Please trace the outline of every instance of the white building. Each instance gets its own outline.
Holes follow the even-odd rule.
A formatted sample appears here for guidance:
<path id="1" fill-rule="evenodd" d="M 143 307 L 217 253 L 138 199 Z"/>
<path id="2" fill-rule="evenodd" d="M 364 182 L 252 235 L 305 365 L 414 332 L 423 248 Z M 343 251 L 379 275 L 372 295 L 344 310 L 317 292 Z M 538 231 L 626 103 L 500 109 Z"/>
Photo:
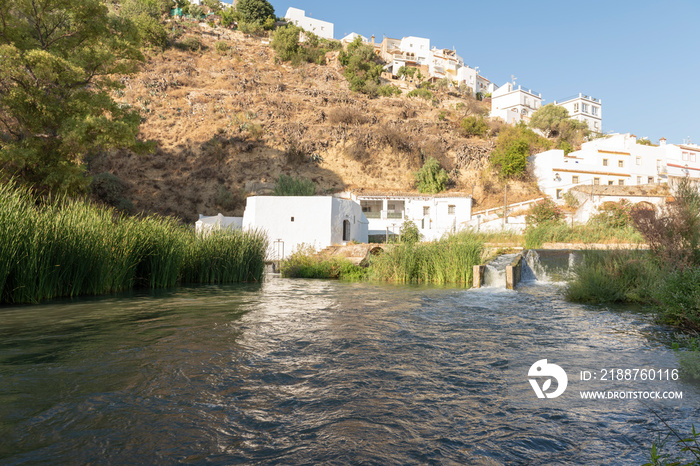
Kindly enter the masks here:
<path id="1" fill-rule="evenodd" d="M 598 133 L 602 133 L 602 100 L 579 93 L 578 96 L 570 97 L 560 101 L 554 101 L 553 104 L 566 108 L 572 118 L 586 123 L 591 131 Z"/>
<path id="2" fill-rule="evenodd" d="M 398 235 L 404 221 L 409 220 L 414 222 L 426 241 L 436 240 L 445 234 L 465 228 L 466 224 L 471 218 L 472 200 L 470 196 L 444 195 L 400 194 L 393 195 L 368 193 L 354 196 L 361 206 L 363 212 L 369 223 L 368 235 Z"/>
<path id="3" fill-rule="evenodd" d="M 562 199 L 563 194 L 573 187 L 579 185 L 601 185 L 634 186 L 664 183 L 672 184 L 678 179 L 687 177 L 695 181 L 700 180 L 700 145 L 668 145 L 663 138 L 658 146 L 638 144 L 636 136 L 629 134 L 615 134 L 608 137 L 596 139 L 582 144 L 582 149 L 565 155 L 562 150 L 551 150 L 529 157 L 541 191 L 555 199 Z"/>
<path id="4" fill-rule="evenodd" d="M 497 89 L 492 93 L 491 112 L 491 117 L 497 117 L 509 124 L 514 124 L 522 120 L 527 122 L 535 111 L 541 107 L 542 103 L 541 94 L 533 92 L 532 90 L 524 89 L 519 85 L 517 86 L 513 83 L 507 83 Z"/>
<path id="5" fill-rule="evenodd" d="M 199 220 L 195 224 L 195 231 L 199 234 L 207 234 L 214 230 L 220 229 L 241 230 L 243 217 L 225 217 L 220 213 L 215 216 L 205 216 L 199 213 Z"/>
<path id="6" fill-rule="evenodd" d="M 261 229 L 267 232 L 270 242 L 269 259 L 281 259 L 298 250 L 301 245 L 309 245 L 319 250 L 335 244 L 346 244 L 352 241 L 367 243 L 368 223 L 358 203 L 348 199 L 341 199 L 330 196 L 252 196 L 248 198 L 242 222 L 243 229 Z"/>
<path id="7" fill-rule="evenodd" d="M 351 32 L 351 33 L 347 35 L 340 40 L 343 45 L 347 45 L 353 42 L 354 42 L 355 39 L 359 37 L 361 39 L 362 43 L 368 43 L 368 39 L 365 37 L 361 35 L 354 32 Z"/>
<path id="8" fill-rule="evenodd" d="M 290 7 L 286 12 L 285 19 L 309 32 L 313 33 L 320 37 L 327 39 L 333 39 L 334 29 L 334 24 L 332 23 L 305 16 L 305 11 L 297 8 Z"/>
<path id="9" fill-rule="evenodd" d="M 430 52 L 430 57 L 428 62 L 430 77 L 436 79 L 448 78 L 452 81 L 458 81 L 458 70 L 465 66 L 463 59 L 457 54 L 455 50 L 432 48 Z"/>
<path id="10" fill-rule="evenodd" d="M 492 94 L 499 88 L 496 85 L 483 76 L 479 75 L 477 71 L 475 93 L 480 93 L 481 95 Z"/>

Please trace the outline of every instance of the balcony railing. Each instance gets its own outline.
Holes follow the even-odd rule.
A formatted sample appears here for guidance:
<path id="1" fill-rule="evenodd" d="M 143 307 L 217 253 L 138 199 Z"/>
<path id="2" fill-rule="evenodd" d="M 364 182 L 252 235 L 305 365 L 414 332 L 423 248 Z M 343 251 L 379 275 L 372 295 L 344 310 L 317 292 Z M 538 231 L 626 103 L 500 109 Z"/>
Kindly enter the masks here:
<path id="1" fill-rule="evenodd" d="M 403 212 L 387 212 L 387 218 L 390 219 L 399 219 L 403 218 Z"/>
<path id="2" fill-rule="evenodd" d="M 381 218 L 381 212 L 363 212 L 366 218 Z"/>

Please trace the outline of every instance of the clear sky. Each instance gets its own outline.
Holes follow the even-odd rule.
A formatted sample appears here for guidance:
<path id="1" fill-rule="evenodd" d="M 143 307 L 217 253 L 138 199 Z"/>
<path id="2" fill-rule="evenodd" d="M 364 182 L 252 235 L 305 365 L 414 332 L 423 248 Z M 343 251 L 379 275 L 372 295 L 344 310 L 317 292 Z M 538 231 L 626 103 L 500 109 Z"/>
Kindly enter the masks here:
<path id="1" fill-rule="evenodd" d="M 452 1 L 438 0 L 406 1 L 355 0 L 344 2 L 329 0 L 271 0 L 277 15 L 282 17 L 290 6 L 305 10 L 308 16 L 334 23 L 335 38 L 339 39 L 352 31 L 382 41 L 383 35 L 394 38 L 409 36 L 427 37 L 438 48 L 455 48 L 467 65 L 479 68 L 481 74 L 500 86 L 515 76 L 517 84 L 542 94 L 545 103 L 581 93 L 602 99 L 603 132 L 630 132 L 655 142 L 665 136 L 669 143 L 700 142 L 700 0 L 637 1 L 619 0 L 552 0 Z"/>

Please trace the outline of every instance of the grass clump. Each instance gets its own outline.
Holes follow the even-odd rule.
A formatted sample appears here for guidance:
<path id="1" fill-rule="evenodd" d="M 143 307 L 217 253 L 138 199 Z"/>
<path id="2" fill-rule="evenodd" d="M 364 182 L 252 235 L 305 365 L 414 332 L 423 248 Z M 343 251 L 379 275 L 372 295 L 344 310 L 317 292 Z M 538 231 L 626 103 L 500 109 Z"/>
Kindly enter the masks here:
<path id="1" fill-rule="evenodd" d="M 81 200 L 60 199 L 37 201 L 28 190 L 9 183 L 0 187 L 0 303 L 34 303 L 51 298 L 102 294 L 130 289 L 136 287 L 161 288 L 174 286 L 178 283 L 210 283 L 192 273 L 183 274 L 186 265 L 192 262 L 189 252 L 194 248 L 205 250 L 209 240 L 195 237 L 194 233 L 171 218 L 152 216 L 139 218 L 123 215 L 111 208 L 100 207 Z M 247 270 L 248 274 L 225 275 L 233 281 L 262 279 L 262 268 L 257 264 L 263 260 L 268 245 L 253 233 L 240 233 L 235 242 L 228 238 L 226 263 L 234 262 Z M 247 252 L 230 256 L 233 249 Z"/>
<path id="2" fill-rule="evenodd" d="M 418 97 L 422 98 L 426 100 L 432 100 L 434 96 L 432 92 L 430 90 L 423 88 L 419 88 L 412 90 L 406 95 L 409 97 Z"/>
<path id="3" fill-rule="evenodd" d="M 281 263 L 281 276 L 287 278 L 311 278 L 334 279 L 357 280 L 364 278 L 366 274 L 366 269 L 362 267 L 352 264 L 347 258 L 339 257 L 320 257 L 312 247 L 302 247 L 291 255 Z"/>
<path id="4" fill-rule="evenodd" d="M 646 303 L 652 302 L 656 285 L 662 274 L 657 264 L 649 259 L 647 251 L 621 250 L 619 251 L 585 251 L 581 260 L 574 268 L 574 279 L 568 283 L 564 291 L 565 296 L 569 301 L 587 303 L 621 303 L 625 302 Z"/>

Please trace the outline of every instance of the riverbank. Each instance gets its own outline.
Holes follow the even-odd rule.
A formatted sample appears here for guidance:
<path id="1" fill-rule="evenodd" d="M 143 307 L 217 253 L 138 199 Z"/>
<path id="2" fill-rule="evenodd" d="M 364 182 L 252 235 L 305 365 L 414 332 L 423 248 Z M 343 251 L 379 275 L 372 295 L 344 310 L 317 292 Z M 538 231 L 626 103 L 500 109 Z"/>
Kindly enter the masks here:
<path id="1" fill-rule="evenodd" d="M 181 283 L 201 284 L 261 281 L 264 270 L 264 259 L 267 247 L 267 237 L 261 232 L 217 232 L 205 237 L 169 218 L 156 215 L 137 217 L 123 215 L 110 208 L 98 206 L 82 200 L 60 199 L 47 200 L 35 199 L 28 190 L 8 184 L 0 187 L 0 303 L 36 303 L 51 298 L 106 294 L 141 287 L 154 289 L 172 287 Z"/>

